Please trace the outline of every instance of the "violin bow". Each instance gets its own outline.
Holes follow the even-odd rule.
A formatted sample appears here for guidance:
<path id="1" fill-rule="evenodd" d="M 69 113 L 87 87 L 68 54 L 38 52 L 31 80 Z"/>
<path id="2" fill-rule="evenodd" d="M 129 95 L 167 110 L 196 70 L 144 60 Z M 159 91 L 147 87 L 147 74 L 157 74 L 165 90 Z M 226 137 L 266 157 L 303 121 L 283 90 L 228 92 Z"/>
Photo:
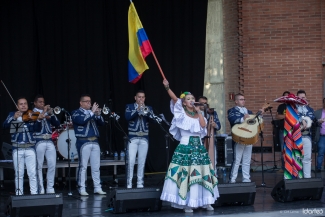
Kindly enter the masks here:
<path id="1" fill-rule="evenodd" d="M 1 82 L 6 90 L 8 94 L 12 100 L 18 110 L 18 107 L 16 103 L 11 95 L 9 91 L 2 80 L 1 81 Z"/>

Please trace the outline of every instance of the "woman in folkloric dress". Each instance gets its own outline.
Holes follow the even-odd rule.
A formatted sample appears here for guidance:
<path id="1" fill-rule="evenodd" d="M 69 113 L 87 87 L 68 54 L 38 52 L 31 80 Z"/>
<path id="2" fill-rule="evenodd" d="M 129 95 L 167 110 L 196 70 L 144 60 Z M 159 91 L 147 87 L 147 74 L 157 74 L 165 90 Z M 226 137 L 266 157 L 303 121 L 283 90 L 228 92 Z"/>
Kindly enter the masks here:
<path id="1" fill-rule="evenodd" d="M 214 174 L 214 170 L 208 155 L 207 151 L 201 141 L 201 139 L 207 134 L 206 127 L 206 120 L 199 111 L 199 107 L 194 106 L 195 98 L 190 92 L 184 92 L 179 100 L 169 87 L 169 82 L 165 79 L 163 83 L 168 93 L 172 100 L 170 104 L 171 110 L 174 115 L 171 126 L 169 131 L 176 140 L 180 141 L 174 153 L 166 175 L 163 189 L 161 197 L 161 200 L 171 202 L 171 206 L 175 208 L 184 209 L 185 212 L 193 212 L 194 208 L 202 207 L 208 210 L 213 210 L 212 205 L 219 196 L 218 188 L 217 187 L 218 181 Z"/>

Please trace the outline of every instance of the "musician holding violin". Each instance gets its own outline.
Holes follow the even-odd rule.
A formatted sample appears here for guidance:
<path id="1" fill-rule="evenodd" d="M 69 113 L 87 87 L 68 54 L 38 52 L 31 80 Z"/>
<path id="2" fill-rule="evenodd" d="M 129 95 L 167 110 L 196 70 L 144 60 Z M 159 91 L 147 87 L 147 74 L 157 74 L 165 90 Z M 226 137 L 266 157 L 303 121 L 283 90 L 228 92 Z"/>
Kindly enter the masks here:
<path id="1" fill-rule="evenodd" d="M 214 137 L 219 130 L 221 129 L 221 125 L 216 111 L 213 109 L 209 108 L 208 100 L 207 97 L 203 96 L 199 96 L 198 98 L 198 102 L 201 103 L 199 107 L 201 111 L 206 118 L 208 122 L 207 126 L 208 134 L 204 139 L 203 143 L 209 143 L 214 147 L 210 147 L 210 144 L 207 145 L 206 146 L 207 150 L 209 153 L 210 158 L 213 163 L 214 161 L 214 169 L 217 163 L 217 146 L 216 141 Z M 212 154 L 211 152 L 210 150 L 212 150 Z"/>
<path id="2" fill-rule="evenodd" d="M 34 100 L 34 107 L 33 111 L 40 113 L 38 122 L 42 123 L 41 124 L 41 128 L 39 131 L 35 131 L 33 135 L 36 141 L 36 145 L 35 145 L 37 156 L 37 164 L 38 186 L 38 190 L 40 194 L 45 194 L 43 183 L 43 175 L 42 171 L 44 159 L 46 156 L 47 166 L 48 166 L 47 173 L 47 184 L 46 193 L 55 193 L 54 188 L 54 182 L 56 163 L 56 149 L 54 144 L 52 140 L 52 126 L 57 127 L 61 126 L 57 116 L 53 113 L 53 109 L 49 105 L 45 105 L 44 97 L 41 95 L 37 95 Z"/>
<path id="3" fill-rule="evenodd" d="M 198 100 L 200 104 L 199 106 L 201 111 L 204 112 L 206 109 L 207 111 L 207 116 L 209 120 L 212 114 L 213 119 L 208 123 L 214 128 L 214 132 L 219 131 L 221 129 L 221 125 L 216 111 L 209 108 L 208 100 L 207 97 L 203 96 L 199 96 Z M 208 111 L 210 111 L 211 109 L 211 112 Z"/>
<path id="4" fill-rule="evenodd" d="M 79 187 L 78 191 L 81 196 L 88 196 L 88 193 L 86 191 L 85 181 L 86 171 L 88 164 L 89 159 L 90 161 L 91 170 L 94 187 L 94 193 L 103 195 L 107 193 L 102 190 L 100 182 L 100 147 L 98 142 L 99 132 L 97 126 L 103 126 L 105 123 L 103 118 L 101 115 L 101 110 L 96 102 L 91 107 L 91 99 L 89 95 L 82 95 L 80 98 L 80 108 L 72 112 L 72 119 L 75 135 L 77 139 L 76 144 L 79 160 L 79 165 L 77 177 L 77 182 Z"/>
<path id="5" fill-rule="evenodd" d="M 34 137 L 33 138 L 33 133 L 39 131 L 41 123 L 37 121 L 39 118 L 39 113 L 35 113 L 28 109 L 28 103 L 26 97 L 20 97 L 17 101 L 16 108 L 17 106 L 18 111 L 14 112 L 10 112 L 6 120 L 3 122 L 3 127 L 7 129 L 11 129 L 13 124 L 19 126 L 18 131 L 12 132 L 11 135 L 11 139 L 13 152 L 12 153 L 15 172 L 15 185 L 16 195 L 24 195 L 23 186 L 24 168 L 26 164 L 26 166 L 29 179 L 30 191 L 31 194 L 37 194 L 36 162 L 36 152 L 35 147 L 36 141 Z"/>

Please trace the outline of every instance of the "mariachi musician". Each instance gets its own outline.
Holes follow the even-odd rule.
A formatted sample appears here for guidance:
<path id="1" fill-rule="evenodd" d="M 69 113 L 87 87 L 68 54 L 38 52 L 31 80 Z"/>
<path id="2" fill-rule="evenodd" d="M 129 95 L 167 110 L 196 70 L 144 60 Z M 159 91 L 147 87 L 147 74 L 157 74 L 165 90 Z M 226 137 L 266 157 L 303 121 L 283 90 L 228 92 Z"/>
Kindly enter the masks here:
<path id="1" fill-rule="evenodd" d="M 39 119 L 38 121 L 41 123 L 41 129 L 33 134 L 36 141 L 37 164 L 38 186 L 38 190 L 40 194 L 45 194 L 43 183 L 43 175 L 42 171 L 44 159 L 45 155 L 48 168 L 47 173 L 47 184 L 46 193 L 55 193 L 54 188 L 54 182 L 56 163 L 56 149 L 54 144 L 52 140 L 52 130 L 51 126 L 58 127 L 60 126 L 60 122 L 49 105 L 45 105 L 44 97 L 41 95 L 37 95 L 34 100 L 34 106 L 33 112 L 40 112 Z"/>
<path id="2" fill-rule="evenodd" d="M 233 139 L 232 143 L 233 153 L 233 160 L 230 173 L 229 179 L 229 183 L 235 183 L 238 173 L 238 169 L 242 159 L 242 173 L 243 177 L 242 182 L 251 182 L 250 177 L 250 164 L 251 160 L 252 148 L 253 144 L 244 144 L 236 143 Z M 250 114 L 254 114 L 249 110 L 245 106 L 245 98 L 243 94 L 239 93 L 235 95 L 235 102 L 236 106 L 228 110 L 228 118 L 231 128 L 236 124 L 240 124 L 244 122 L 248 118 Z M 258 110 L 263 114 L 263 109 Z"/>
<path id="3" fill-rule="evenodd" d="M 3 124 L 3 127 L 11 130 L 12 154 L 14 166 L 15 174 L 15 189 L 16 195 L 23 195 L 24 193 L 23 185 L 24 169 L 26 164 L 27 173 L 29 178 L 30 192 L 32 194 L 37 194 L 36 162 L 36 156 L 35 147 L 36 141 L 33 137 L 33 132 L 40 130 L 40 122 L 35 121 L 38 119 L 38 114 L 33 114 L 32 110 L 28 110 L 28 105 L 26 97 L 21 97 L 17 99 L 17 105 L 14 101 L 18 110 L 19 111 L 14 112 L 10 112 L 7 118 Z M 13 129 L 14 126 L 17 129 Z"/>
<path id="4" fill-rule="evenodd" d="M 127 171 L 127 188 L 132 188 L 132 184 L 133 174 L 136 157 L 138 155 L 137 180 L 137 188 L 144 188 L 144 173 L 146 158 L 148 150 L 149 128 L 149 112 L 153 109 L 149 106 L 145 106 L 145 92 L 141 90 L 136 92 L 134 99 L 135 99 L 135 103 L 129 104 L 126 105 L 125 113 L 125 117 L 128 122 L 128 135 L 131 141 L 128 145 L 127 149 L 128 151 L 128 157 L 129 161 Z"/>
<path id="5" fill-rule="evenodd" d="M 103 117 L 101 115 L 101 110 L 96 102 L 91 107 L 91 99 L 89 95 L 82 95 L 80 98 L 80 108 L 72 112 L 72 118 L 75 135 L 77 139 L 76 144 L 79 160 L 79 165 L 77 177 L 77 181 L 79 189 L 78 189 L 80 196 L 86 196 L 90 195 L 86 191 L 85 181 L 86 181 L 86 171 L 88 164 L 89 159 L 90 161 L 91 170 L 94 187 L 94 193 L 102 195 L 107 194 L 102 189 L 100 182 L 100 147 L 98 142 L 99 132 L 97 126 L 101 126 L 105 124 Z"/>
<path id="6" fill-rule="evenodd" d="M 221 130 L 221 125 L 216 111 L 214 109 L 210 109 L 208 104 L 208 100 L 206 96 L 201 96 L 197 99 L 200 104 L 200 109 L 204 114 L 208 122 L 207 126 L 208 134 L 204 139 L 203 143 L 204 143 L 207 150 L 208 151 L 211 162 L 214 162 L 214 169 L 217 163 L 217 150 L 216 141 L 213 136 L 215 136 L 217 131 Z"/>
<path id="7" fill-rule="evenodd" d="M 312 151 L 311 138 L 311 131 L 310 127 L 312 126 L 315 116 L 314 115 L 314 111 L 309 105 L 307 101 L 306 94 L 305 90 L 298 90 L 297 96 L 291 93 L 287 96 L 283 96 L 279 98 L 274 100 L 275 102 L 286 103 L 285 121 L 284 134 L 284 152 L 283 150 L 285 168 L 284 175 L 284 179 L 311 178 L 311 155 Z"/>
<path id="8" fill-rule="evenodd" d="M 142 90 L 138 90 L 134 96 L 135 102 L 131 104 L 127 104 L 125 110 L 125 117 L 128 122 L 128 137 L 130 138 L 130 142 L 128 143 L 127 148 L 128 157 L 129 161 L 127 165 L 127 188 L 132 188 L 132 184 L 133 174 L 136 157 L 138 154 L 137 163 L 137 188 L 144 188 L 144 176 L 145 164 L 148 150 L 149 128 L 149 121 L 156 122 L 160 123 L 162 120 L 154 114 L 151 106 L 145 105 L 145 92 Z"/>
<path id="9" fill-rule="evenodd" d="M 302 105 L 296 104 L 296 107 L 299 119 L 301 131 L 303 147 L 304 155 L 302 159 L 303 169 L 303 178 L 311 178 L 311 165 L 312 157 L 311 159 L 312 152 L 311 131 L 312 122 L 315 120 L 314 111 L 309 105 Z M 298 90 L 297 92 L 297 96 L 304 100 L 307 100 L 306 93 L 304 90 Z"/>

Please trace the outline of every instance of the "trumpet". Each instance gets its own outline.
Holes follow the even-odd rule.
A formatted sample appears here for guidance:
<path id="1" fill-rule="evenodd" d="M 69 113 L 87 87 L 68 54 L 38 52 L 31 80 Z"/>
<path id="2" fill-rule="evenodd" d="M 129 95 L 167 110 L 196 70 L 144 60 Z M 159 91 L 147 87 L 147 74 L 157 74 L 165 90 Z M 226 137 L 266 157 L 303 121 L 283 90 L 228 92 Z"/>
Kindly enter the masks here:
<path id="1" fill-rule="evenodd" d="M 97 108 L 95 112 L 96 115 L 101 115 L 102 112 L 104 115 L 108 115 L 110 113 L 110 109 L 104 104 L 103 108 Z"/>
<path id="2" fill-rule="evenodd" d="M 53 114 L 53 111 L 55 114 L 59 114 L 62 110 L 59 106 L 57 106 L 54 108 L 46 106 L 47 108 L 47 113 L 49 114 Z"/>
<path id="3" fill-rule="evenodd" d="M 51 111 L 52 109 L 55 114 L 60 114 L 62 110 L 59 106 L 54 107 L 56 108 L 50 108 Z"/>
<path id="4" fill-rule="evenodd" d="M 139 110 L 138 113 L 139 115 L 146 116 L 150 111 L 150 109 L 146 106 L 141 105 Z"/>
<path id="5" fill-rule="evenodd" d="M 102 110 L 102 113 L 105 115 L 109 114 L 110 110 L 109 108 L 105 106 L 105 103 Z"/>

